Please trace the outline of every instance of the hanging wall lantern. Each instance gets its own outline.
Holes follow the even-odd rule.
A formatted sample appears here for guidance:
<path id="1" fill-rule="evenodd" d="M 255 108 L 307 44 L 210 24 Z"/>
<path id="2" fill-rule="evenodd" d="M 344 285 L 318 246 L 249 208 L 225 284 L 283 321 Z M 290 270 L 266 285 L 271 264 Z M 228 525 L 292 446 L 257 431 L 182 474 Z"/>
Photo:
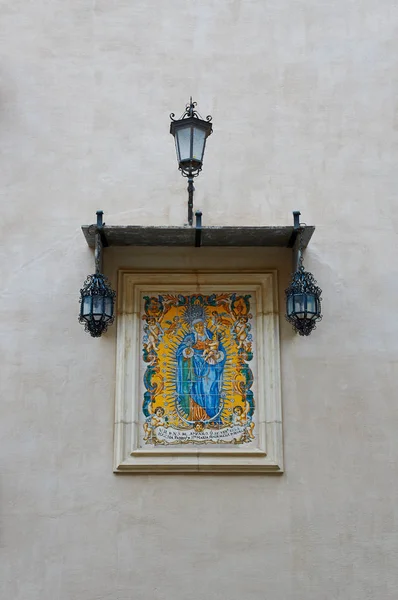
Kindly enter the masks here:
<path id="1" fill-rule="evenodd" d="M 294 330 L 303 336 L 309 336 L 316 326 L 316 322 L 322 318 L 321 311 L 321 296 L 322 290 L 316 285 L 317 283 L 312 274 L 304 269 L 303 262 L 302 229 L 300 227 L 299 236 L 299 245 L 297 253 L 296 269 L 292 276 L 292 280 L 289 286 L 285 291 L 286 297 L 286 320 L 293 325 Z"/>
<path id="2" fill-rule="evenodd" d="M 175 114 L 171 113 L 170 117 L 172 121 L 170 125 L 170 133 L 174 136 L 175 141 L 178 165 L 182 175 L 188 178 L 188 223 L 192 227 L 193 219 L 193 195 L 194 189 L 193 182 L 193 178 L 197 176 L 202 169 L 204 152 L 207 138 L 212 132 L 211 116 L 207 116 L 205 121 L 200 117 L 199 113 L 195 110 L 196 102 L 192 102 L 192 97 L 182 116 L 177 120 L 174 119 Z"/>
<path id="3" fill-rule="evenodd" d="M 80 291 L 80 309 L 79 322 L 83 323 L 87 332 L 93 337 L 100 337 L 114 321 L 114 301 L 116 294 L 110 287 L 108 279 L 101 273 L 102 269 L 102 241 L 101 236 L 103 224 L 102 219 L 103 211 L 97 211 L 97 222 L 95 238 L 95 274 L 89 275 Z"/>

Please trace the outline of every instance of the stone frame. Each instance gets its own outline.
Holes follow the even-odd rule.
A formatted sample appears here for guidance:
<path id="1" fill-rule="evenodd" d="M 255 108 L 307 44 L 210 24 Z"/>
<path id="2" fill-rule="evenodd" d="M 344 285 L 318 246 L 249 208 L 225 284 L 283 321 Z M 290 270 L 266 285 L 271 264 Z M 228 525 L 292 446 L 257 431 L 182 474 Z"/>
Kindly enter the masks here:
<path id="1" fill-rule="evenodd" d="M 182 472 L 283 473 L 283 452 L 280 365 L 277 273 L 274 269 L 261 272 L 190 272 L 168 271 L 145 272 L 121 268 L 118 275 L 118 303 L 114 456 L 114 473 L 139 472 Z M 258 380 L 256 407 L 258 414 L 258 447 L 249 449 L 237 448 L 210 448 L 198 447 L 193 444 L 188 447 L 157 447 L 151 448 L 139 447 L 139 424 L 138 414 L 141 399 L 138 391 L 140 375 L 139 363 L 140 351 L 140 294 L 153 290 L 177 291 L 182 289 L 203 290 L 207 288 L 256 293 L 257 366 Z"/>

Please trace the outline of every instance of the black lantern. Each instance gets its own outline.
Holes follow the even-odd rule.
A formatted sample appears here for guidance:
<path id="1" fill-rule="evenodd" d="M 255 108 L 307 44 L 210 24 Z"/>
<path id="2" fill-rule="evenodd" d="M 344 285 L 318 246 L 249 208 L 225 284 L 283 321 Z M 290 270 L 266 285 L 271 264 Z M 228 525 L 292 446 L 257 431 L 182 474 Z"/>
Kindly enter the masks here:
<path id="1" fill-rule="evenodd" d="M 302 244 L 301 240 L 302 238 L 300 231 L 300 239 L 299 258 L 297 268 L 292 277 L 292 280 L 289 286 L 285 291 L 286 297 L 286 320 L 293 325 L 294 330 L 303 336 L 309 336 L 316 326 L 316 322 L 322 318 L 321 311 L 321 296 L 322 290 L 316 285 L 317 283 L 312 274 L 304 269 L 303 263 Z"/>
<path id="2" fill-rule="evenodd" d="M 183 176 L 188 178 L 188 219 L 189 225 L 192 225 L 193 219 L 193 195 L 194 189 L 193 182 L 193 178 L 197 176 L 202 169 L 204 152 L 207 138 L 212 132 L 211 116 L 207 116 L 205 120 L 200 117 L 199 113 L 195 110 L 196 102 L 192 102 L 192 97 L 182 116 L 177 120 L 174 119 L 174 113 L 171 113 L 170 117 L 172 121 L 170 125 L 170 132 L 175 138 L 176 151 L 179 168 Z"/>
<path id="3" fill-rule="evenodd" d="M 103 226 L 102 219 L 103 211 L 97 211 L 97 222 L 95 238 L 95 274 L 89 275 L 80 291 L 80 309 L 79 322 L 83 323 L 87 332 L 93 337 L 100 337 L 114 321 L 114 301 L 116 294 L 110 287 L 108 279 L 101 273 L 102 269 L 102 252 L 103 240 L 101 235 Z"/>
<path id="4" fill-rule="evenodd" d="M 115 292 L 110 288 L 109 283 L 106 277 L 99 273 L 88 276 L 81 290 L 81 301 L 79 321 L 85 325 L 85 331 L 89 332 L 92 337 L 100 337 L 107 329 L 108 325 L 112 324 L 114 320 L 114 304 Z"/>

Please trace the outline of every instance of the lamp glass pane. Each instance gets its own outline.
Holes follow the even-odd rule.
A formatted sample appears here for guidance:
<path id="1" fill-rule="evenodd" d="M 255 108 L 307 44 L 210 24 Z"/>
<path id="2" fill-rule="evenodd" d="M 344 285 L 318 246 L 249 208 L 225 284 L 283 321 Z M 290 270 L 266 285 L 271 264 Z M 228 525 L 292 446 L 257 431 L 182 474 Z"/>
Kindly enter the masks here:
<path id="1" fill-rule="evenodd" d="M 81 312 L 82 316 L 86 318 L 90 318 L 91 317 L 92 297 L 93 296 L 84 296 L 83 298 Z"/>
<path id="2" fill-rule="evenodd" d="M 191 126 L 180 128 L 176 131 L 176 136 L 178 140 L 179 158 L 179 162 L 186 160 L 190 160 L 191 156 L 190 157 L 191 135 Z"/>
<path id="3" fill-rule="evenodd" d="M 193 154 L 192 158 L 201 162 L 202 162 L 205 144 L 205 131 L 202 129 L 194 127 L 193 129 L 194 133 L 193 142 Z"/>
<path id="4" fill-rule="evenodd" d="M 307 297 L 307 312 L 311 314 L 309 316 L 315 315 L 316 313 L 316 299 L 314 295 L 312 294 L 308 294 Z"/>
<path id="5" fill-rule="evenodd" d="M 110 318 L 113 314 L 113 299 L 109 297 L 106 297 L 105 300 L 105 309 L 104 311 L 106 316 Z"/>
<path id="6" fill-rule="evenodd" d="M 94 320 L 99 321 L 101 318 L 103 314 L 104 310 L 104 300 L 103 296 L 102 296 L 97 295 L 93 296 L 93 316 Z"/>
<path id="7" fill-rule="evenodd" d="M 293 296 L 289 296 L 287 300 L 287 315 L 290 316 L 292 315 L 293 311 L 293 305 L 294 307 L 293 300 Z"/>
<path id="8" fill-rule="evenodd" d="M 305 299 L 304 294 L 295 294 L 294 297 L 294 312 L 298 318 L 304 318 L 305 316 Z"/>
<path id="9" fill-rule="evenodd" d="M 177 158 L 178 164 L 180 161 L 180 156 L 178 142 L 178 138 L 176 134 L 174 138 L 175 143 Z"/>

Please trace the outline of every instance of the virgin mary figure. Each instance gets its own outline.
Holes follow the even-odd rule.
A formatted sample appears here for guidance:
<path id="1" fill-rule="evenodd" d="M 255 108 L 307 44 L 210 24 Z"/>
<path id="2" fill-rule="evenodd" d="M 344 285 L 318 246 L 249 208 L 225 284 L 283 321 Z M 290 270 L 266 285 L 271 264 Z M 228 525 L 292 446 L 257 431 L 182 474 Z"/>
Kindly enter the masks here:
<path id="1" fill-rule="evenodd" d="M 177 366 L 177 407 L 180 415 L 187 423 L 203 422 L 221 424 L 220 414 L 223 407 L 222 392 L 224 368 L 226 360 L 226 354 L 219 338 L 210 330 L 206 328 L 205 313 L 203 307 L 197 305 L 188 307 L 183 318 L 190 326 L 191 331 L 184 336 L 179 345 L 176 352 Z"/>

